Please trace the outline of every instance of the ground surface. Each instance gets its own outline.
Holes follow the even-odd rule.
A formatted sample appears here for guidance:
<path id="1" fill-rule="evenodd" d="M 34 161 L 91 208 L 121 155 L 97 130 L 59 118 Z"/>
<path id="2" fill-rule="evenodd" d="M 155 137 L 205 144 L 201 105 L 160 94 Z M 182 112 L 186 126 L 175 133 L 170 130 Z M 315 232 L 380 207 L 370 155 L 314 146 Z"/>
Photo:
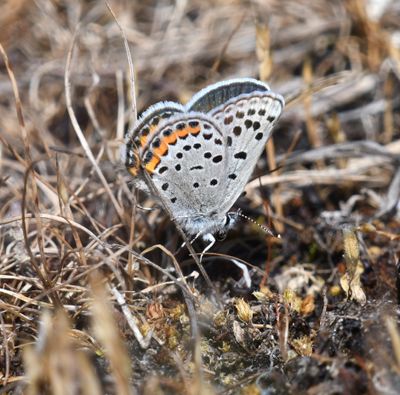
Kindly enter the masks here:
<path id="1" fill-rule="evenodd" d="M 119 147 L 133 118 L 127 59 L 120 30 L 103 2 L 8 0 L 0 4 L 0 42 L 4 50 L 0 60 L 0 386 L 6 393 L 53 394 L 234 394 L 395 394 L 400 392 L 400 333 L 398 327 L 399 278 L 400 104 L 400 2 L 332 1 L 115 1 L 110 3 L 129 41 L 135 72 L 138 113 L 159 100 L 187 101 L 192 94 L 211 83 L 238 76 L 261 78 L 286 98 L 287 107 L 244 195 L 235 206 L 249 217 L 272 228 L 282 238 L 272 239 L 249 221 L 240 221 L 224 240 L 216 244 L 202 262 L 211 282 L 206 282 L 167 215 L 148 197 L 131 189 L 131 178 L 120 161 Z M 69 71 L 71 106 L 84 139 L 71 124 L 64 81 L 68 53 L 78 21 L 80 26 Z M 251 279 L 250 289 L 231 257 L 246 263 Z M 187 282 L 177 281 L 180 266 Z M 204 244 L 194 242 L 195 251 L 202 251 Z"/>

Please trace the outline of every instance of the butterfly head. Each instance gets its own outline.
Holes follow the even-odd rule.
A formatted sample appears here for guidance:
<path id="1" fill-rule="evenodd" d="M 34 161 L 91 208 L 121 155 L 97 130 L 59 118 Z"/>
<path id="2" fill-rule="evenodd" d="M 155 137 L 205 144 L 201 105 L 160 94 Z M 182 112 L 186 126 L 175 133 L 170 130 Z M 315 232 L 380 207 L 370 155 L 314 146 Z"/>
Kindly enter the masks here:
<path id="1" fill-rule="evenodd" d="M 176 218 L 177 220 L 187 233 L 191 235 L 206 235 L 210 234 L 214 235 L 217 240 L 224 240 L 228 232 L 234 225 L 238 217 L 235 212 L 229 212 L 224 214 L 214 211 L 206 215 L 198 215 L 191 217 Z"/>

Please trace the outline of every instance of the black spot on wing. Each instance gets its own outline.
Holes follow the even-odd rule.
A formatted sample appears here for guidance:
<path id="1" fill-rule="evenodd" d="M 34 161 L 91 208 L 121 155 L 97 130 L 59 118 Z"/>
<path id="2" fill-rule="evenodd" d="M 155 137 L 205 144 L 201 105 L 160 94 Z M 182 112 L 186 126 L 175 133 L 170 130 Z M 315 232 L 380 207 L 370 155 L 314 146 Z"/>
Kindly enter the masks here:
<path id="1" fill-rule="evenodd" d="M 234 158 L 239 159 L 243 159 L 243 160 L 247 158 L 247 153 L 243 151 L 239 152 L 234 155 Z"/>
<path id="2" fill-rule="evenodd" d="M 224 122 L 225 125 L 230 125 L 228 124 L 232 123 L 233 119 L 233 116 L 231 115 L 227 117 L 225 117 Z"/>
<path id="3" fill-rule="evenodd" d="M 145 136 L 149 135 L 150 131 L 150 128 L 149 127 L 145 127 L 141 130 L 140 135 L 145 137 Z"/>
<path id="4" fill-rule="evenodd" d="M 145 164 L 149 163 L 153 157 L 153 153 L 151 151 L 147 151 L 145 155 L 144 154 L 143 163 Z"/>
<path id="5" fill-rule="evenodd" d="M 239 126 L 235 126 L 233 130 L 233 132 L 235 136 L 239 136 L 241 134 L 242 130 L 243 129 Z"/>
<path id="6" fill-rule="evenodd" d="M 170 136 L 172 133 L 172 129 L 167 129 L 163 131 L 163 135 L 166 137 Z"/>
<path id="7" fill-rule="evenodd" d="M 161 147 L 160 146 L 161 142 L 159 138 L 155 138 L 152 143 L 152 147 L 155 148 Z"/>
<path id="8" fill-rule="evenodd" d="M 222 161 L 223 158 L 222 155 L 217 155 L 211 160 L 215 163 L 218 163 Z"/>
<path id="9" fill-rule="evenodd" d="M 253 123 L 250 119 L 246 119 L 244 123 L 246 128 L 249 129 L 252 127 Z"/>
<path id="10" fill-rule="evenodd" d="M 151 124 L 155 126 L 157 126 L 159 124 L 160 118 L 161 117 L 156 116 L 151 120 Z"/>

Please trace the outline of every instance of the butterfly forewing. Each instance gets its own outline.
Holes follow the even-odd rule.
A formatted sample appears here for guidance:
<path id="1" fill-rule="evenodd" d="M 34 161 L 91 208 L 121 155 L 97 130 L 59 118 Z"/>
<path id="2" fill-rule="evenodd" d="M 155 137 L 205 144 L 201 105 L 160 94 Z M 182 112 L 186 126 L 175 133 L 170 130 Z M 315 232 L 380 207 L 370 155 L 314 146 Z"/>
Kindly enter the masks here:
<path id="1" fill-rule="evenodd" d="M 261 92 L 269 91 L 269 86 L 263 82 L 250 78 L 241 78 L 237 79 L 233 79 L 213 84 L 203 89 L 193 96 L 193 97 L 186 106 L 186 111 L 199 111 L 205 113 L 207 113 L 217 107 L 231 99 L 247 93 L 256 92 L 254 91 Z"/>
<path id="2" fill-rule="evenodd" d="M 216 108 L 209 113 L 213 118 L 217 120 L 225 136 L 228 153 L 228 157 L 226 175 L 227 182 L 225 196 L 225 201 L 224 210 L 228 210 L 240 195 L 249 179 L 254 168 L 272 132 L 273 127 L 277 121 L 284 107 L 284 101 L 281 96 L 270 91 L 266 92 L 254 92 L 250 94 L 245 94 L 230 100 L 224 104 Z"/>
<path id="3" fill-rule="evenodd" d="M 213 119 L 204 114 L 191 113 L 174 117 L 161 128 L 145 146 L 141 156 L 141 164 L 150 176 L 155 186 L 165 203 L 169 205 L 176 218 L 203 216 L 222 204 L 224 197 L 219 191 L 226 188 L 225 170 L 227 166 L 227 154 L 223 135 Z"/>

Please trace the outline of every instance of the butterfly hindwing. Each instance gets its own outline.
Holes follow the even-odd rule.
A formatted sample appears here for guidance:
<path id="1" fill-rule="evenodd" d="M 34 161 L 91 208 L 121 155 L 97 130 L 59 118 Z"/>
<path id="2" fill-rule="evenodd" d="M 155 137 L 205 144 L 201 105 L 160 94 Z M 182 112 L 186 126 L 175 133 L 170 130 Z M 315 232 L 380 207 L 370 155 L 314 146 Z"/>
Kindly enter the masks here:
<path id="1" fill-rule="evenodd" d="M 125 139 L 126 148 L 123 157 L 126 166 L 132 175 L 136 176 L 140 167 L 139 158 L 145 145 L 152 137 L 163 125 L 169 118 L 179 113 L 184 112 L 184 107 L 178 103 L 172 102 L 161 102 L 149 107 L 141 116 L 136 123 L 132 131 L 128 132 Z"/>

